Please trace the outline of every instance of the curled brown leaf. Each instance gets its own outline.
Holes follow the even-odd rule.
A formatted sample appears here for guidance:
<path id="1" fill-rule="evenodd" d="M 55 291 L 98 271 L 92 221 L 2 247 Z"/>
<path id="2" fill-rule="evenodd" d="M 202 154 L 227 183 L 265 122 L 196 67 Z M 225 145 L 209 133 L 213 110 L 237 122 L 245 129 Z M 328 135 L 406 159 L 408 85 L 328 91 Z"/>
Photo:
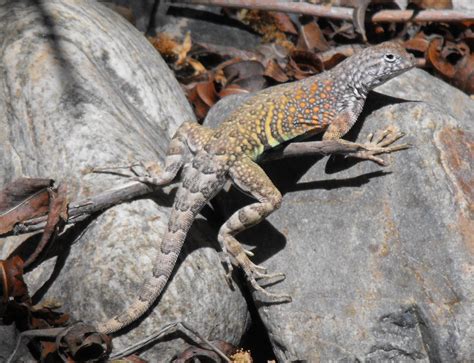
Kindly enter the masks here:
<path id="1" fill-rule="evenodd" d="M 210 80 L 206 82 L 197 83 L 196 88 L 197 94 L 200 98 L 207 106 L 211 107 L 216 103 L 218 99 L 214 83 L 212 80 Z"/>
<path id="2" fill-rule="evenodd" d="M 207 83 L 212 83 L 214 82 L 211 80 L 205 82 L 199 83 L 193 85 L 187 89 L 187 96 L 194 108 L 194 112 L 199 120 L 203 119 L 206 115 L 209 109 L 213 105 L 207 105 L 206 100 L 209 104 L 213 97 L 213 96 L 205 94 L 214 86 Z M 204 98 L 203 100 L 202 95 Z"/>
<path id="3" fill-rule="evenodd" d="M 419 36 L 417 36 L 406 41 L 404 43 L 405 48 L 408 50 L 420 53 L 424 55 L 428 49 L 430 44 L 430 41 L 422 34 Z"/>
<path id="4" fill-rule="evenodd" d="M 249 93 L 249 91 L 245 89 L 244 89 L 238 85 L 234 84 L 230 84 L 232 85 L 227 86 L 219 92 L 219 97 L 221 98 L 234 94 L 245 94 Z"/>
<path id="5" fill-rule="evenodd" d="M 316 22 L 312 21 L 302 26 L 299 36 L 297 44 L 297 50 L 308 50 L 318 52 L 326 51 L 331 48 L 319 26 Z"/>
<path id="6" fill-rule="evenodd" d="M 298 80 L 306 78 L 309 76 L 319 73 L 324 70 L 324 65 L 319 56 L 309 51 L 293 50 L 290 54 L 289 62 L 287 68 L 287 74 L 294 78 Z"/>
<path id="7" fill-rule="evenodd" d="M 443 41 L 440 37 L 435 39 L 433 39 L 429 45 L 427 53 L 427 59 L 432 66 L 442 75 L 446 78 L 452 79 L 455 73 L 455 69 L 453 65 L 444 58 L 442 54 L 443 48 Z"/>
<path id="8" fill-rule="evenodd" d="M 281 83 L 285 82 L 289 80 L 289 78 L 285 73 L 284 71 L 280 66 L 275 60 L 270 60 L 267 64 L 264 74 L 265 76 L 269 77 L 278 82 Z"/>
<path id="9" fill-rule="evenodd" d="M 104 334 L 98 333 L 93 326 L 82 323 L 76 323 L 63 331 L 56 339 L 56 343 L 58 351 L 63 358 L 68 358 L 68 357 L 81 362 L 101 359 L 107 357 L 110 353 L 112 349 L 111 338 Z"/>
<path id="10" fill-rule="evenodd" d="M 247 60 L 243 61 L 240 61 L 229 64 L 222 68 L 228 84 L 233 82 L 238 79 L 242 79 L 251 77 L 260 76 L 264 74 L 265 68 L 261 62 L 254 60 Z"/>
<path id="11" fill-rule="evenodd" d="M 432 67 L 451 83 L 469 94 L 474 93 L 474 56 L 470 51 L 468 45 L 462 42 L 457 43 L 449 41 L 444 41 L 440 37 L 432 40 L 428 47 L 427 56 L 427 60 Z"/>

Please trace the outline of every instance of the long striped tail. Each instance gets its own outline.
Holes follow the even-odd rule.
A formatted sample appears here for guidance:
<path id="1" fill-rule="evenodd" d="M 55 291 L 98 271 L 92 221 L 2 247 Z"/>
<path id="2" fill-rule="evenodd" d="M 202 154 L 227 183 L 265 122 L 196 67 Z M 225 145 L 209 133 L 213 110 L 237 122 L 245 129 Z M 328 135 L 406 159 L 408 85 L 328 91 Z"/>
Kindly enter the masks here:
<path id="1" fill-rule="evenodd" d="M 209 175 L 203 175 L 197 170 L 191 167 L 185 173 L 183 181 L 177 193 L 170 217 L 167 231 L 161 244 L 156 263 L 153 269 L 152 277 L 148 278 L 142 287 L 137 298 L 132 303 L 123 313 L 118 315 L 107 321 L 98 325 L 98 331 L 106 334 L 110 334 L 118 331 L 132 323 L 141 317 L 152 305 L 162 292 L 173 270 L 185 239 L 194 219 L 201 209 L 214 194 L 218 189 L 218 183 L 211 183 L 213 191 L 209 190 Z"/>

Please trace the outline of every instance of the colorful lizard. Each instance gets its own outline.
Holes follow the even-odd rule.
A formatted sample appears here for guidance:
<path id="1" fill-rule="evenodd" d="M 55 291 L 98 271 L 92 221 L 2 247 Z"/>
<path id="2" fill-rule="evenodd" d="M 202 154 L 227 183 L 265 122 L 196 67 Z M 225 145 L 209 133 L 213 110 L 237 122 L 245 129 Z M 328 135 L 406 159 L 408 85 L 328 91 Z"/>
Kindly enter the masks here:
<path id="1" fill-rule="evenodd" d="M 260 222 L 280 206 L 282 199 L 280 192 L 256 162 L 264 152 L 298 136 L 308 136 L 324 132 L 322 140 L 338 140 L 342 145 L 350 142 L 340 139 L 355 123 L 362 109 L 369 90 L 414 67 L 414 58 L 399 44 L 390 42 L 367 48 L 342 62 L 331 70 L 303 80 L 271 87 L 257 93 L 244 102 L 216 129 L 210 129 L 191 122 L 183 124 L 177 131 L 170 143 L 163 171 L 155 177 L 138 177 L 139 181 L 163 186 L 170 183 L 183 167 L 182 181 L 176 195 L 168 225 L 152 275 L 144 284 L 137 298 L 125 312 L 99 325 L 98 331 L 109 334 L 118 331 L 139 318 L 147 311 L 163 290 L 171 274 L 191 224 L 203 206 L 221 190 L 227 180 L 255 198 L 256 202 L 246 206 L 234 213 L 218 231 L 218 240 L 226 257 L 224 262 L 230 271 L 233 263 L 242 268 L 251 286 L 269 299 L 276 301 L 292 301 L 289 296 L 269 293 L 258 284 L 257 279 L 284 276 L 280 274 L 266 274 L 265 268 L 253 264 L 249 258 L 253 253 L 244 249 L 236 239 L 236 234 Z M 396 150 L 389 147 L 385 143 L 379 151 L 390 152 Z M 185 163 L 186 155 L 192 155 L 191 161 Z"/>

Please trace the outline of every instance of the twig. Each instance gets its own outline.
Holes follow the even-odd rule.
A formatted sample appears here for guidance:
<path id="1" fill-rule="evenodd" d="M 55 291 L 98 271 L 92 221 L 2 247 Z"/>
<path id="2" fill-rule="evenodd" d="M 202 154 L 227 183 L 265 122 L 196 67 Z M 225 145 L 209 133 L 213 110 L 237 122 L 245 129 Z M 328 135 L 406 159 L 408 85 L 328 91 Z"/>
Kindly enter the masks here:
<path id="1" fill-rule="evenodd" d="M 184 323 L 180 322 L 176 322 L 168 325 L 159 331 L 123 350 L 112 355 L 111 355 L 110 359 L 118 359 L 133 354 L 139 350 L 145 347 L 150 343 L 155 341 L 163 337 L 174 333 L 179 332 L 183 334 L 195 342 L 199 344 L 201 342 L 207 345 L 221 357 L 226 362 L 231 362 L 231 360 L 219 349 L 208 340 L 193 330 Z"/>
<path id="2" fill-rule="evenodd" d="M 226 7 L 254 9 L 302 14 L 335 19 L 353 21 L 353 8 L 330 6 L 323 6 L 300 2 L 286 2 L 275 0 L 180 0 L 168 2 L 174 5 L 190 4 L 191 5 L 202 5 Z M 393 22 L 397 23 L 412 22 L 418 23 L 423 22 L 453 22 L 470 21 L 474 20 L 474 13 L 466 11 L 446 10 L 424 10 L 417 12 L 413 10 L 381 10 L 368 19 L 374 22 Z"/>

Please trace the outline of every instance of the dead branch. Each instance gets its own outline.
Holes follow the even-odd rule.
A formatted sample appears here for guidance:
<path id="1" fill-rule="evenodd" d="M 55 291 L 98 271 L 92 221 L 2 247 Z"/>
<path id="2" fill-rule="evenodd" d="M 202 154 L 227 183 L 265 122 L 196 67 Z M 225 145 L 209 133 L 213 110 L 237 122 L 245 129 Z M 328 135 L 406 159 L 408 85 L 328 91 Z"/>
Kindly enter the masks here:
<path id="1" fill-rule="evenodd" d="M 65 224 L 73 224 L 83 220 L 98 212 L 105 210 L 118 204 L 138 199 L 143 198 L 149 194 L 158 192 L 151 186 L 138 182 L 133 182 L 104 192 L 96 196 L 68 204 L 68 219 Z M 323 140 L 325 141 L 302 142 L 291 143 L 280 149 L 269 151 L 261 161 L 268 161 L 292 157 L 296 157 L 312 155 L 319 155 L 340 154 L 371 160 L 382 164 L 379 159 L 361 156 L 367 149 L 365 144 L 347 143 L 342 143 L 336 140 Z M 22 234 L 42 231 L 46 225 L 47 220 L 47 216 L 43 216 L 28 220 L 16 225 L 13 232 L 6 233 L 3 237 L 15 234 Z M 408 147 L 405 145 L 399 145 L 391 151 L 401 150 Z"/>
<path id="2" fill-rule="evenodd" d="M 171 334 L 180 333 L 187 337 L 197 344 L 206 345 L 215 352 L 226 362 L 231 362 L 231 360 L 218 348 L 207 339 L 197 332 L 192 329 L 183 322 L 175 322 L 167 325 L 158 331 L 129 347 L 112 355 L 109 359 L 113 360 L 122 358 L 132 354 L 145 347 L 151 343 Z"/>
<path id="3" fill-rule="evenodd" d="M 152 187 L 142 183 L 134 182 L 104 192 L 96 196 L 68 204 L 68 217 L 67 224 L 73 224 L 84 220 L 94 214 L 121 203 L 128 202 L 145 196 L 155 191 Z M 46 225 L 47 220 L 47 216 L 44 216 L 36 218 L 30 219 L 20 224 L 16 225 L 12 233 L 7 233 L 1 237 L 17 234 L 21 234 L 42 231 Z"/>
<path id="4" fill-rule="evenodd" d="M 182 5 L 182 4 L 214 6 L 236 8 L 242 8 L 284 12 L 289 13 L 295 13 L 341 20 L 352 21 L 354 9 L 345 7 L 327 6 L 323 6 L 300 2 L 284 2 L 276 0 L 181 0 L 178 2 L 172 1 L 168 2 L 173 5 Z M 466 11 L 446 10 L 424 10 L 417 12 L 410 10 L 381 10 L 369 18 L 372 22 L 391 22 L 398 23 L 413 22 L 417 23 L 424 22 L 453 22 L 470 21 L 474 20 L 474 13 Z"/>

